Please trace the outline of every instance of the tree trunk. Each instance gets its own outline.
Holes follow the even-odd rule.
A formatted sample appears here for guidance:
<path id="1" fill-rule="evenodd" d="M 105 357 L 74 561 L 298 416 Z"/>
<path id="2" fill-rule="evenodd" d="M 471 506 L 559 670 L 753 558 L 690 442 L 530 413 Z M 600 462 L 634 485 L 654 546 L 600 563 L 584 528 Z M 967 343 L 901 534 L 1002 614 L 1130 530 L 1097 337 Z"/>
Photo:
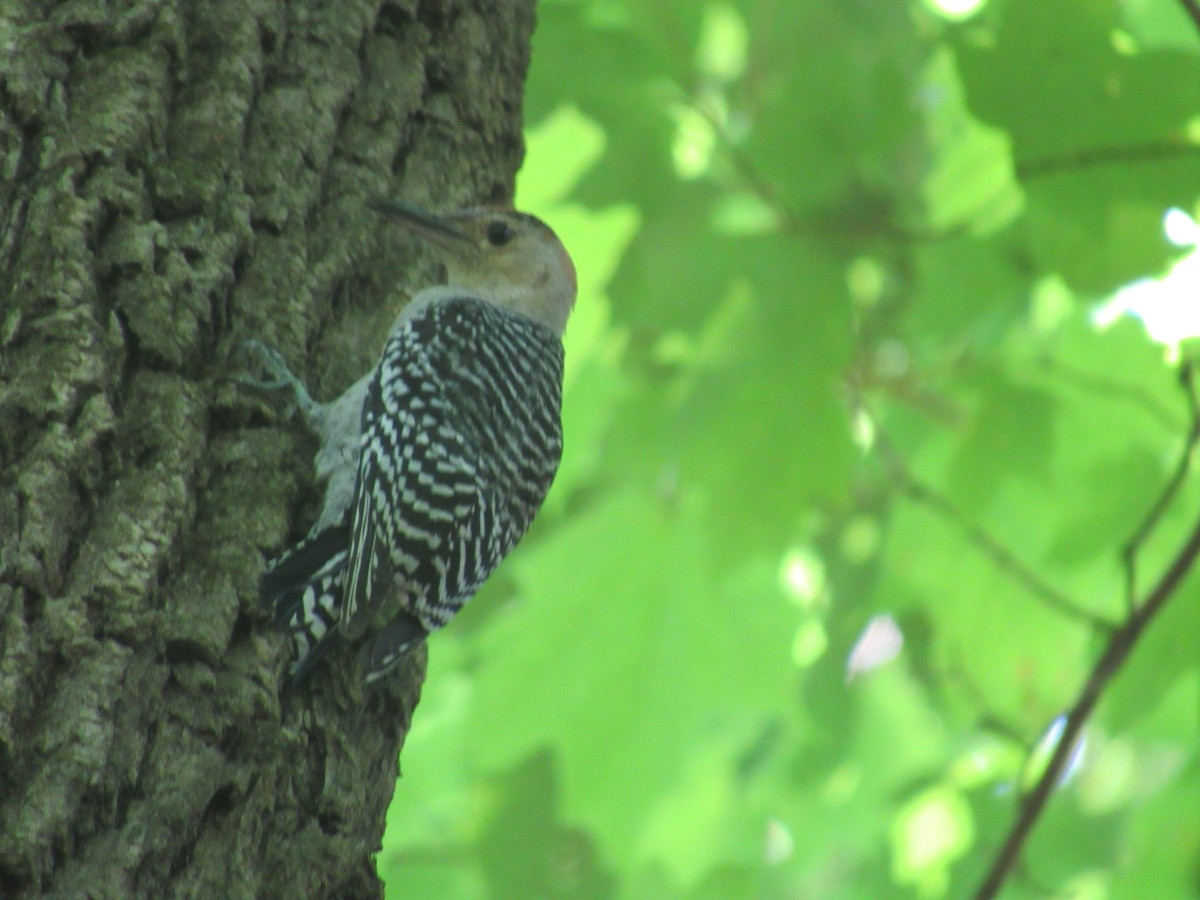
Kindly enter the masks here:
<path id="1" fill-rule="evenodd" d="M 425 665 L 422 654 L 386 690 L 362 690 L 349 654 L 321 665 L 304 688 L 280 698 L 288 650 L 259 605 L 255 587 L 265 559 L 307 530 L 320 500 L 311 465 L 315 444 L 275 403 L 230 381 L 238 342 L 252 337 L 277 347 L 322 400 L 340 392 L 374 364 L 391 321 L 416 282 L 437 277 L 430 265 L 414 266 L 414 247 L 363 207 L 364 198 L 384 194 L 442 207 L 507 200 L 521 155 L 520 111 L 533 19 L 532 0 L 497 4 L 483 0 L 293 0 L 6 1 L 0 19 L 0 589 L 0 896 L 375 897 L 383 892 L 373 863 Z"/>

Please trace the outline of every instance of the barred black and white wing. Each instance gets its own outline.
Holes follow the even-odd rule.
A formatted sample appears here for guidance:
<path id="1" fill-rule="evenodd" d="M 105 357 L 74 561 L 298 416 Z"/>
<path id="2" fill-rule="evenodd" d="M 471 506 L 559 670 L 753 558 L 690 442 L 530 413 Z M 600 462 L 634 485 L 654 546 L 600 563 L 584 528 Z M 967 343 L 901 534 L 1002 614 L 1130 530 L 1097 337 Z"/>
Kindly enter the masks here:
<path id="1" fill-rule="evenodd" d="M 340 612 L 340 631 L 355 641 L 371 630 L 373 638 L 361 657 L 369 679 L 385 673 L 404 655 L 418 625 L 426 632 L 442 627 L 481 585 L 524 534 L 549 490 L 561 456 L 562 343 L 557 336 L 542 324 L 469 296 L 432 302 L 392 332 L 364 403 L 361 454 L 350 528 L 346 576 Z"/>

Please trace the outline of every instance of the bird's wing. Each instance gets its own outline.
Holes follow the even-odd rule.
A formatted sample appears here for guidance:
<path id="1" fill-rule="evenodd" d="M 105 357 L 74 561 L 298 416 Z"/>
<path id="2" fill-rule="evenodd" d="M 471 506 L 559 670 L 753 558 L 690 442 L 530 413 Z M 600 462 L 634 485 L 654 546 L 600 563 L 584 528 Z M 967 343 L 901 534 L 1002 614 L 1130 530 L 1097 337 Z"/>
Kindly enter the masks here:
<path id="1" fill-rule="evenodd" d="M 351 526 L 349 566 L 341 618 L 342 631 L 352 640 L 361 636 L 379 611 L 394 602 L 430 630 L 442 626 L 477 589 L 524 532 L 545 495 L 561 455 L 562 342 L 542 325 L 472 297 L 438 301 L 401 325 L 390 336 L 363 407 L 363 439 Z"/>

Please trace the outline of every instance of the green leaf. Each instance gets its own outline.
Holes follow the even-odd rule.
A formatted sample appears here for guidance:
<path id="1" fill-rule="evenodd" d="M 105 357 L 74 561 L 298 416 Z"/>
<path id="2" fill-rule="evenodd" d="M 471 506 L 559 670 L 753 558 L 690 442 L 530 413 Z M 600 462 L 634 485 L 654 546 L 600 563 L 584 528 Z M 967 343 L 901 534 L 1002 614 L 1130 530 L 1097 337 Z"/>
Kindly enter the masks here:
<path id="1" fill-rule="evenodd" d="M 494 782 L 498 793 L 480 836 L 480 857 L 491 897 L 537 896 L 542 897 L 570 897 L 582 900 L 612 896 L 611 877 L 601 869 L 588 834 L 558 821 L 560 801 L 553 759 L 549 753 L 542 752 L 534 755 Z"/>
<path id="2" fill-rule="evenodd" d="M 970 107 L 980 118 L 1006 130 L 1013 142 L 1018 174 L 1027 189 L 1031 251 L 1042 269 L 1061 272 L 1070 284 L 1089 292 L 1105 292 L 1139 275 L 1162 268 L 1174 253 L 1162 236 L 1162 215 L 1170 205 L 1188 206 L 1194 196 L 1200 154 L 1186 134 L 1196 110 L 1192 99 L 1200 90 L 1200 60 L 1196 54 L 1162 50 L 1137 52 L 1118 41 L 1119 7 L 1115 0 L 1062 6 L 1030 0 L 1012 0 L 1001 7 L 988 40 L 961 40 L 957 53 Z"/>
<path id="3" fill-rule="evenodd" d="M 998 8 L 998 21 L 986 40 L 969 40 L 979 32 L 966 31 L 958 47 L 959 63 L 970 105 L 978 116 L 1010 132 L 1019 162 L 1055 156 L 1070 156 L 1152 142 L 1178 141 L 1195 110 L 1192 100 L 1200 87 L 1200 59 L 1195 54 L 1164 51 L 1124 53 L 1112 36 L 1119 25 L 1118 0 L 1106 0 L 1062 6 L 1030 0 L 1009 0 Z"/>
<path id="4" fill-rule="evenodd" d="M 519 602 L 493 621 L 479 642 L 481 663 L 467 738 L 476 762 L 490 770 L 511 766 L 547 745 L 561 765 L 564 815 L 595 833 L 605 854 L 627 866 L 651 821 L 656 804 L 686 783 L 680 763 L 715 740 L 747 739 L 766 717 L 779 715 L 786 704 L 786 688 L 793 675 L 788 653 L 790 611 L 773 584 L 759 585 L 755 593 L 726 593 L 713 572 L 699 522 L 688 501 L 673 509 L 647 496 L 627 491 L 613 495 L 533 547 L 510 567 L 521 588 Z"/>
<path id="5" fill-rule="evenodd" d="M 941 365 L 938 355 L 957 351 L 961 345 L 986 348 L 993 346 L 1026 308 L 1029 286 L 1028 274 L 1013 266 L 1013 256 L 1019 253 L 1018 244 L 1010 231 L 1000 235 L 986 238 L 962 237 L 928 243 L 916 247 L 912 258 L 915 271 L 913 290 L 914 307 L 908 317 L 909 339 L 932 368 Z"/>
<path id="6" fill-rule="evenodd" d="M 910 503 L 901 503 L 893 512 L 880 583 L 876 593 L 882 603 L 905 602 L 925 617 L 930 634 L 931 664 L 941 685 L 982 705 L 975 715 L 985 719 L 998 719 L 1003 726 L 1033 739 L 1069 702 L 1090 659 L 1091 635 L 1085 626 L 1045 606 L 980 550 L 961 529 Z M 1032 514 L 1033 507 L 1019 505 L 1018 510 Z"/>
<path id="7" fill-rule="evenodd" d="M 981 369 L 972 380 L 973 394 L 972 407 L 960 429 L 961 437 L 951 462 L 947 476 L 951 496 L 968 511 L 977 512 L 992 499 L 1003 482 L 1015 477 L 1026 478 L 1040 485 L 1047 485 L 1057 438 L 1055 431 L 1055 404 L 1052 396 L 1040 389 L 1014 383 L 999 371 Z"/>

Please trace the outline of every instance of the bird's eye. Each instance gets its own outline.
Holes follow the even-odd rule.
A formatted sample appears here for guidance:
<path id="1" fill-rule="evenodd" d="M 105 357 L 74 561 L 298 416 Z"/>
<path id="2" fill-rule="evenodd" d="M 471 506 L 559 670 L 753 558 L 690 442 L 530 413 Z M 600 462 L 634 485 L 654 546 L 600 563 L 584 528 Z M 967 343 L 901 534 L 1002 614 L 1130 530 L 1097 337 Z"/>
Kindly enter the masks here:
<path id="1" fill-rule="evenodd" d="M 503 219 L 496 219 L 491 222 L 488 227 L 486 236 L 489 243 L 493 246 L 502 246 L 510 242 L 514 236 L 514 233 L 510 226 Z"/>

